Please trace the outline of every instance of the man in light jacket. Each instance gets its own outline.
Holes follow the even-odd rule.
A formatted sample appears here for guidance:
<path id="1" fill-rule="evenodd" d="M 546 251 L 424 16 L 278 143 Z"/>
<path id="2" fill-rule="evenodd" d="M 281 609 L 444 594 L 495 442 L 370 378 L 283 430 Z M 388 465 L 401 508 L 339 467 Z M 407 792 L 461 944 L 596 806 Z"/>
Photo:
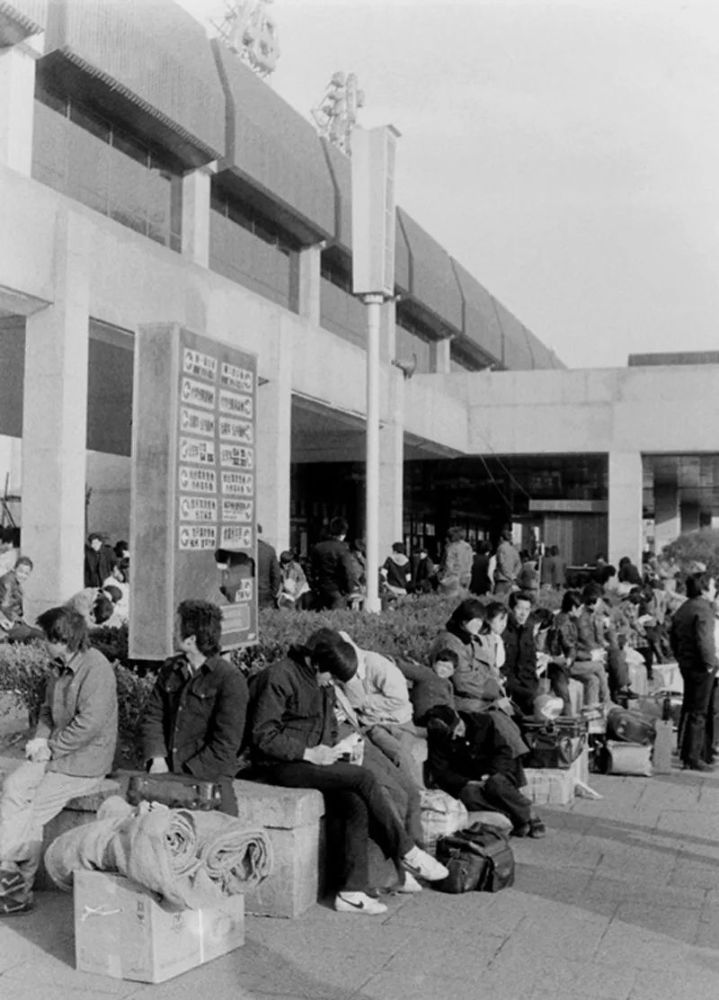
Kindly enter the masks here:
<path id="1" fill-rule="evenodd" d="M 62 810 L 70 799 L 95 791 L 112 766 L 117 738 L 117 703 L 116 680 L 112 667 L 99 651 L 88 647 L 87 627 L 81 615 L 70 607 L 55 607 L 45 612 L 37 622 L 46 638 L 51 670 L 35 736 L 25 747 L 26 760 L 6 778 L 0 803 L 0 917 L 25 912 L 33 906 L 32 887 L 41 856 L 44 825 Z"/>

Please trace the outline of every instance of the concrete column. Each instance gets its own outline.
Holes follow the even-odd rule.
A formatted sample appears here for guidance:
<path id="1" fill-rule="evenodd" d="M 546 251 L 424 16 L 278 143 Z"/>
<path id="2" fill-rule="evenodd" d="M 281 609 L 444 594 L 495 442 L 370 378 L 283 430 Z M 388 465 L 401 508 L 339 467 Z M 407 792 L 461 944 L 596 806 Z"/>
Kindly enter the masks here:
<path id="1" fill-rule="evenodd" d="M 447 337 L 435 342 L 432 346 L 431 359 L 431 372 L 439 374 L 449 374 L 451 371 L 451 337 Z"/>
<path id="2" fill-rule="evenodd" d="M 379 561 L 380 567 L 391 550 L 392 543 L 403 540 L 403 471 L 404 449 L 404 376 L 397 368 L 389 371 L 388 408 L 386 418 L 383 414 L 380 430 L 380 499 L 379 532 Z"/>
<path id="3" fill-rule="evenodd" d="M 187 257 L 200 266 L 207 267 L 209 263 L 210 219 L 210 198 L 211 178 L 218 168 L 214 162 L 184 175 L 182 179 L 182 255 Z"/>
<path id="4" fill-rule="evenodd" d="M 681 533 L 700 530 L 700 508 L 698 504 L 687 502 L 682 502 L 680 506 L 680 517 Z"/>
<path id="5" fill-rule="evenodd" d="M 267 361 L 268 381 L 258 387 L 257 442 L 257 505 L 256 520 L 263 526 L 263 538 L 277 549 L 278 553 L 289 546 L 290 512 L 292 345 L 291 331 L 281 323 L 272 356 Z"/>
<path id="6" fill-rule="evenodd" d="M 323 242 L 303 248 L 292 255 L 292 290 L 291 294 L 292 308 L 301 316 L 307 319 L 313 326 L 320 327 L 321 264 L 321 252 L 325 245 Z"/>
<path id="7" fill-rule="evenodd" d="M 676 483 L 655 485 L 654 492 L 655 525 L 654 529 L 655 549 L 657 553 L 677 538 L 681 531 L 680 518 L 679 495 Z"/>
<path id="8" fill-rule="evenodd" d="M 609 561 L 616 566 L 622 556 L 627 556 L 637 565 L 641 565 L 642 541 L 642 509 L 643 477 L 642 458 L 640 452 L 610 452 L 608 458 L 608 477 L 609 481 L 608 518 Z"/>
<path id="9" fill-rule="evenodd" d="M 2 97 L 0 104 L 0 164 L 27 176 L 31 176 L 34 111 L 35 69 L 36 62 L 42 53 L 44 36 L 39 35 L 7 48 L 0 48 L 0 93 Z"/>
<path id="10" fill-rule="evenodd" d="M 35 571 L 27 586 L 28 618 L 68 598 L 82 586 L 85 531 L 86 441 L 87 411 L 89 299 L 88 281 L 90 244 L 88 223 L 82 216 L 67 212 L 58 217 L 55 248 L 56 272 L 53 304 L 26 319 L 24 414 L 22 454 L 22 551 L 35 561 Z"/>

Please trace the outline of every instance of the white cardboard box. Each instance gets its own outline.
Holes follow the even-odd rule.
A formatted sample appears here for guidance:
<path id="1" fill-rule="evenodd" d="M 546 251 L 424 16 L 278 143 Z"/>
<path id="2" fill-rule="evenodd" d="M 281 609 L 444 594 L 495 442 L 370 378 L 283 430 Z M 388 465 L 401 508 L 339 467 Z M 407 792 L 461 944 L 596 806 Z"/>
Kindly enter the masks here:
<path id="1" fill-rule="evenodd" d="M 76 966 L 78 970 L 124 979 L 155 983 L 167 980 L 243 945 L 245 937 L 244 895 L 233 896 L 218 906 L 196 910 L 171 908 L 159 901 L 159 897 L 120 875 L 83 870 L 74 871 L 74 917 Z"/>

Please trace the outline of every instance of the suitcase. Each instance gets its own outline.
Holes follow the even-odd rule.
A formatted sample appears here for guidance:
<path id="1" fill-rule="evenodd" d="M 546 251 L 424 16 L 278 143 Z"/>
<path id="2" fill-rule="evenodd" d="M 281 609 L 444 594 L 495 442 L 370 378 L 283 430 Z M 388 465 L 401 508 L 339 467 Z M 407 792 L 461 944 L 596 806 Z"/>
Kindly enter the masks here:
<path id="1" fill-rule="evenodd" d="M 221 804 L 221 785 L 212 782 L 199 780 L 192 775 L 180 774 L 150 774 L 141 772 L 130 776 L 126 798 L 131 805 L 137 805 L 141 801 L 157 802 L 172 808 L 206 811 L 219 809 Z"/>
<path id="2" fill-rule="evenodd" d="M 529 752 L 522 760 L 522 765 L 526 768 L 548 768 L 569 769 L 574 761 L 579 757 L 587 743 L 587 721 L 580 718 L 561 717 L 550 721 L 522 723 L 522 734 L 525 742 L 529 748 Z"/>

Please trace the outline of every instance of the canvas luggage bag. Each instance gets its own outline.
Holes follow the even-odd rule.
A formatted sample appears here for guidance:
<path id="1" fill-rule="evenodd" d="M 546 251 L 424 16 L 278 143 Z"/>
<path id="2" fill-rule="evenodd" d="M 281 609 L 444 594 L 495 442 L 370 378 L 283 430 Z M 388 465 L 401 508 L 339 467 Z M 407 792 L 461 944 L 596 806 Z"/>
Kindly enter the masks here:
<path id="1" fill-rule="evenodd" d="M 523 759 L 522 763 L 525 768 L 537 768 L 568 769 L 579 756 L 587 744 L 587 723 L 585 719 L 564 717 L 540 722 L 523 722 L 522 727 L 522 734 L 525 742 L 529 748 L 529 752 Z"/>
<path id="2" fill-rule="evenodd" d="M 610 775 L 632 775 L 648 777 L 652 775 L 653 769 L 651 760 L 652 748 L 651 744 L 641 744 L 610 740 L 607 740 L 605 761 L 606 765 L 606 773 Z"/>
<path id="3" fill-rule="evenodd" d="M 478 823 L 467 829 L 439 839 L 435 856 L 449 869 L 448 877 L 432 886 L 444 892 L 457 893 L 475 890 L 495 892 L 514 884 L 515 870 L 514 856 L 506 835 L 494 828 Z"/>
<path id="4" fill-rule="evenodd" d="M 607 739 L 638 744 L 651 744 L 655 737 L 655 719 L 640 711 L 614 706 L 607 715 Z"/>

